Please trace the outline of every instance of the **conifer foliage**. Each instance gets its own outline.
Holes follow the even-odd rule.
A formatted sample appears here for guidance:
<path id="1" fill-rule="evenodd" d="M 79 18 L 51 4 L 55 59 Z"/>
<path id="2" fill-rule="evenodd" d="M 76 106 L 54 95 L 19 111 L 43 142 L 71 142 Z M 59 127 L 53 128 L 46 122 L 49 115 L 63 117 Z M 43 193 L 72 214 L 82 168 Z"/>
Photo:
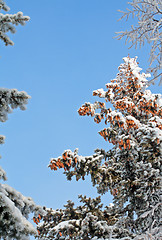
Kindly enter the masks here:
<path id="1" fill-rule="evenodd" d="M 28 221 L 28 217 L 31 212 L 37 217 L 39 216 L 39 213 L 43 214 L 43 209 L 39 206 L 37 206 L 31 198 L 23 196 L 21 193 L 14 189 L 10 186 L 6 184 L 0 183 L 0 239 L 13 240 L 13 239 L 26 240 L 30 238 L 29 235 L 36 235 L 37 232 L 33 225 Z M 12 89 L 0 88 L 0 122 L 5 122 L 8 118 L 8 114 L 12 112 L 13 109 L 19 108 L 25 111 L 27 102 L 30 97 L 27 93 L 23 91 L 19 91 L 16 89 Z M 29 17 L 23 17 L 23 14 L 20 12 L 16 14 L 0 14 L 0 39 L 7 45 L 13 45 L 13 43 L 6 34 L 8 31 L 15 32 L 13 24 L 18 25 L 19 23 L 23 25 L 25 21 L 29 20 Z M 0 181 L 4 181 L 7 180 L 5 171 L 0 167 Z M 10 9 L 7 6 L 4 1 L 0 0 L 0 10 L 2 9 L 6 11 Z M 0 144 L 4 144 L 5 137 L 0 134 Z"/>
<path id="2" fill-rule="evenodd" d="M 49 166 L 51 170 L 63 169 L 68 181 L 75 177 L 77 181 L 80 179 L 84 179 L 86 175 L 90 174 L 92 183 L 97 189 L 99 194 L 103 194 L 109 191 L 113 196 L 113 203 L 107 206 L 103 207 L 100 196 L 95 199 L 88 198 L 85 196 L 79 196 L 82 205 L 75 207 L 73 202 L 69 201 L 64 209 L 47 209 L 47 214 L 41 223 L 37 220 L 39 236 L 40 239 L 76 239 L 81 240 L 114 239 L 131 240 L 129 239 L 144 240 L 158 240 L 162 238 L 160 229 L 161 213 L 161 172 L 160 165 L 162 158 L 162 99 L 161 94 L 153 94 L 147 88 L 148 78 L 150 74 L 141 73 L 141 68 L 138 67 L 137 58 L 124 57 L 124 62 L 119 67 L 119 72 L 115 78 L 111 82 L 106 84 L 107 90 L 100 89 L 93 91 L 93 95 L 104 99 L 105 102 L 97 101 L 93 104 L 86 102 L 78 111 L 79 115 L 93 117 L 96 123 L 105 122 L 105 128 L 99 132 L 103 139 L 113 144 L 112 150 L 107 151 L 100 149 L 96 149 L 94 155 L 85 157 L 78 155 L 78 149 L 73 151 L 69 150 L 64 151 L 61 157 L 51 159 Z M 113 106 L 112 109 L 106 107 L 106 102 L 110 102 Z"/>
<path id="3" fill-rule="evenodd" d="M 28 235 L 32 234 L 37 234 L 36 230 L 31 223 L 27 220 L 30 213 L 34 212 L 36 217 L 40 211 L 43 215 L 43 211 L 41 207 L 36 205 L 30 197 L 24 197 L 21 193 L 14 189 L 9 185 L 0 183 L 0 239 L 29 239 Z M 21 91 L 21 92 L 15 89 L 8 89 L 0 88 L 0 122 L 4 122 L 8 119 L 8 114 L 12 112 L 12 109 L 19 108 L 25 110 L 26 105 L 29 98 L 26 92 Z M 7 180 L 5 171 L 0 167 L 0 180 Z M 4 144 L 5 137 L 2 135 L 0 135 L 0 144 Z"/>
<path id="4" fill-rule="evenodd" d="M 7 34 L 8 32 L 13 33 L 17 32 L 16 31 L 15 25 L 16 26 L 20 24 L 21 25 L 25 25 L 26 20 L 27 21 L 29 21 L 30 18 L 27 16 L 23 16 L 23 13 L 21 12 L 19 12 L 15 14 L 4 14 L 0 13 L 0 39 L 4 42 L 6 46 L 9 45 L 14 45 L 13 41 L 7 36 Z M 9 11 L 10 9 L 3 0 L 0 0 L 0 10 Z"/>

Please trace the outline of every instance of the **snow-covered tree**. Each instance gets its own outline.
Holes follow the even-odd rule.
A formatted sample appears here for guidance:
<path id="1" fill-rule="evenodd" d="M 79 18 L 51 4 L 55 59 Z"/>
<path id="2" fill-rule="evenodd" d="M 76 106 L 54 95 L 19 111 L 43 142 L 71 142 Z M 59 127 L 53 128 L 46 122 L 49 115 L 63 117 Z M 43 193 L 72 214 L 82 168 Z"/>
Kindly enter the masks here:
<path id="1" fill-rule="evenodd" d="M 36 205 L 30 197 L 26 197 L 22 195 L 22 194 L 6 184 L 0 183 L 0 239 L 8 239 L 6 240 L 15 239 L 29 239 L 28 236 L 32 234 L 37 234 L 36 230 L 31 223 L 27 220 L 30 213 L 34 213 L 35 216 L 38 217 L 39 213 L 44 213 L 41 207 Z M 7 120 L 8 114 L 12 112 L 12 109 L 18 108 L 25 110 L 26 105 L 29 98 L 26 92 L 21 91 L 21 92 L 15 89 L 10 89 L 0 88 L 0 122 L 4 122 Z M 7 180 L 5 171 L 0 167 L 0 180 Z M 3 144 L 5 137 L 0 134 L 0 144 Z"/>
<path id="2" fill-rule="evenodd" d="M 162 98 L 161 94 L 153 94 L 147 88 L 148 78 L 151 74 L 140 73 L 141 69 L 138 65 L 137 58 L 124 57 L 124 62 L 119 67 L 119 72 L 115 78 L 111 82 L 106 84 L 107 90 L 100 89 L 93 91 L 93 95 L 103 98 L 113 104 L 113 109 L 107 108 L 105 102 L 97 101 L 92 104 L 88 102 L 83 105 L 78 111 L 79 115 L 84 116 L 92 116 L 97 124 L 104 120 L 107 126 L 98 133 L 106 140 L 110 142 L 113 146 L 111 150 L 96 149 L 92 156 L 82 156 L 78 155 L 78 149 L 64 151 L 62 155 L 57 158 L 52 158 L 49 165 L 51 170 L 63 169 L 68 181 L 75 177 L 77 181 L 85 178 L 85 175 L 90 175 L 92 183 L 97 189 L 99 194 L 103 194 L 109 191 L 113 197 L 113 203 L 103 207 L 100 196 L 95 199 L 88 198 L 81 195 L 79 197 L 82 204 L 76 208 L 73 202 L 69 201 L 64 209 L 47 209 L 47 214 L 41 223 L 35 221 L 38 225 L 39 238 L 44 239 L 99 240 L 107 239 L 112 240 L 128 240 L 132 239 L 137 240 L 158 240 L 162 238 L 162 231 L 160 231 L 161 212 L 161 171 L 162 149 Z"/>
<path id="3" fill-rule="evenodd" d="M 29 235 L 33 235 L 37 234 L 37 232 L 33 225 L 27 220 L 30 213 L 34 213 L 34 217 L 39 218 L 39 213 L 43 214 L 43 209 L 35 204 L 31 198 L 23 196 L 22 194 L 6 184 L 0 183 L 0 239 L 10 240 L 17 239 L 22 240 L 29 239 Z M 30 97 L 26 92 L 15 89 L 10 89 L 0 88 L 0 122 L 4 122 L 8 119 L 8 114 L 12 112 L 13 109 L 18 108 L 25 110 L 27 102 Z M 18 13 L 13 15 L 5 14 L 7 15 L 0 14 L 0 38 L 6 45 L 10 44 L 13 45 L 13 43 L 6 34 L 6 32 L 10 31 L 13 33 L 16 31 L 13 25 L 24 24 L 25 21 L 29 20 L 29 17 L 23 17 L 23 13 Z M 7 180 L 5 171 L 0 167 L 0 180 L 3 181 Z M 0 8 L 6 11 L 9 10 L 4 1 L 0 0 Z M 0 144 L 3 144 L 5 137 L 0 134 Z"/>
<path id="4" fill-rule="evenodd" d="M 161 71 L 162 67 L 162 31 L 161 33 L 162 25 L 162 1 L 160 0 L 131 0 L 133 1 L 129 2 L 131 9 L 127 9 L 127 12 L 121 11 L 123 14 L 120 20 L 126 17 L 127 21 L 131 16 L 134 17 L 138 20 L 137 21 L 136 25 L 131 25 L 131 26 L 130 30 L 123 31 L 118 33 L 118 39 L 123 39 L 121 38 L 126 37 L 126 43 L 131 43 L 130 47 L 135 46 L 137 49 L 138 45 L 140 47 L 145 44 L 145 42 L 149 43 L 151 47 L 150 52 L 150 56 L 149 60 L 150 62 L 150 66 L 148 70 L 152 72 L 154 76 L 149 82 L 153 84 L 155 80 L 160 79 L 159 85 L 160 84 L 162 84 L 162 75 Z"/>

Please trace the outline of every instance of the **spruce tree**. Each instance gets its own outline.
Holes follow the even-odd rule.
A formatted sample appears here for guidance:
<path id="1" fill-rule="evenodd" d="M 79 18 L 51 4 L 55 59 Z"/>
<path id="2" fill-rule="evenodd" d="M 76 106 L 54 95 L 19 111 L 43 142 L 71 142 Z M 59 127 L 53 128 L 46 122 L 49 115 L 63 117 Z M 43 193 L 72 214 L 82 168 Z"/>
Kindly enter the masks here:
<path id="1" fill-rule="evenodd" d="M 25 197 L 19 192 L 10 186 L 6 184 L 0 183 L 0 239 L 10 240 L 17 239 L 21 240 L 30 239 L 29 235 L 36 235 L 37 232 L 33 225 L 28 221 L 29 214 L 34 212 L 34 217 L 39 219 L 40 217 L 39 213 L 43 214 L 43 211 L 41 207 L 36 205 L 33 200 L 29 197 Z M 5 122 L 8 118 L 8 114 L 12 112 L 13 109 L 20 108 L 21 110 L 25 110 L 27 102 L 30 97 L 27 93 L 23 91 L 19 91 L 16 89 L 12 89 L 0 88 L 0 122 Z M 13 45 L 13 43 L 7 35 L 7 32 L 15 33 L 15 29 L 14 25 L 18 25 L 19 24 L 24 25 L 25 21 L 29 21 L 29 17 L 23 15 L 22 11 L 15 14 L 0 14 L 0 39 L 7 45 Z M 0 181 L 6 181 L 7 179 L 5 171 L 0 167 Z M 0 10 L 8 11 L 9 7 L 5 3 L 4 1 L 0 0 Z M 4 144 L 5 137 L 0 134 L 0 144 Z"/>
<path id="2" fill-rule="evenodd" d="M 96 149 L 92 156 L 80 156 L 77 148 L 73 151 L 69 150 L 64 151 L 62 155 L 56 158 L 52 158 L 49 164 L 50 169 L 55 171 L 63 167 L 67 180 L 71 180 L 74 176 L 78 182 L 79 179 L 85 179 L 85 175 L 90 175 L 92 183 L 97 189 L 99 195 L 95 200 L 81 195 L 79 197 L 82 205 L 75 207 L 73 201 L 68 201 L 64 209 L 59 209 L 55 210 L 46 208 L 47 213 L 42 222 L 35 221 L 38 225 L 39 239 L 57 239 L 86 240 L 90 239 L 95 240 L 99 239 L 128 240 L 132 239 L 137 240 L 158 240 L 162 238 L 162 233 L 160 230 L 161 212 L 161 171 L 162 149 L 162 99 L 161 94 L 153 94 L 147 88 L 149 74 L 141 73 L 141 69 L 138 65 L 137 58 L 124 57 L 124 62 L 119 67 L 119 71 L 115 79 L 106 84 L 107 90 L 100 89 L 93 91 L 93 95 L 104 99 L 105 102 L 97 101 L 92 104 L 87 102 L 78 110 L 79 116 L 92 116 L 97 124 L 104 120 L 106 126 L 99 133 L 105 140 L 113 144 L 112 149 L 107 151 L 102 149 Z M 100 196 L 100 195 L 110 191 L 113 197 L 113 203 L 103 207 Z M 112 109 L 106 107 L 106 101 L 112 103 Z"/>

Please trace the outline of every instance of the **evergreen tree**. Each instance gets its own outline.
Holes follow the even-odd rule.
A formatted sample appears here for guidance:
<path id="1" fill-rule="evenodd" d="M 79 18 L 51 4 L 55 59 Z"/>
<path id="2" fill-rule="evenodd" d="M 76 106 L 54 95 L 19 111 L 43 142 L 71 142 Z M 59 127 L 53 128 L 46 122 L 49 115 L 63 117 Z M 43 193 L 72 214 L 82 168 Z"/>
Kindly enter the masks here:
<path id="1" fill-rule="evenodd" d="M 137 47 L 141 47 L 143 45 L 147 42 L 151 46 L 150 51 L 150 56 L 149 60 L 150 64 L 148 71 L 153 73 L 154 77 L 148 82 L 153 84 L 155 80 L 160 79 L 159 85 L 161 85 L 162 83 L 162 75 L 161 71 L 162 67 L 162 39 L 161 35 L 162 21 L 162 1 L 160 0 L 132 0 L 132 1 L 128 3 L 131 7 L 131 8 L 126 11 L 119 11 L 123 13 L 123 14 L 120 20 L 124 18 L 128 20 L 131 16 L 136 18 L 137 19 L 137 23 L 135 25 L 131 25 L 131 28 L 128 30 L 119 32 L 118 35 L 118 39 L 122 39 L 124 36 L 126 39 L 126 43 L 131 43 L 130 48 L 133 46 Z"/>
<path id="2" fill-rule="evenodd" d="M 17 239 L 22 240 L 29 239 L 29 235 L 37 234 L 37 232 L 33 225 L 27 220 L 30 213 L 34 213 L 35 217 L 40 218 L 39 213 L 43 214 L 43 211 L 41 207 L 36 205 L 30 197 L 26 197 L 22 195 L 22 194 L 6 184 L 0 183 L 0 239 L 10 240 Z M 25 110 L 27 102 L 30 97 L 26 92 L 15 89 L 10 89 L 0 88 L 0 122 L 4 122 L 8 119 L 8 114 L 12 112 L 13 109 L 18 108 Z M 13 43 L 6 34 L 9 31 L 13 33 L 16 31 L 14 25 L 20 24 L 24 25 L 25 21 L 29 20 L 29 17 L 24 17 L 22 13 L 20 12 L 16 14 L 0 14 L 0 39 L 7 45 L 13 45 Z M 0 167 L 0 180 L 7 180 L 5 171 Z M 10 9 L 8 7 L 4 1 L 0 0 L 0 8 L 6 11 Z M 0 144 L 3 144 L 5 137 L 0 134 Z"/>
<path id="3" fill-rule="evenodd" d="M 86 240 L 90 239 L 95 240 L 99 239 L 128 240 L 132 239 L 137 240 L 158 240 L 162 238 L 162 233 L 160 230 L 161 212 L 161 171 L 162 149 L 162 99 L 161 94 L 152 94 L 150 90 L 147 90 L 148 81 L 146 78 L 150 77 L 150 74 L 140 73 L 141 69 L 138 65 L 137 58 L 124 57 L 124 62 L 119 67 L 119 72 L 115 78 L 111 82 L 106 84 L 107 90 L 100 89 L 93 91 L 93 95 L 103 98 L 113 104 L 113 109 L 106 107 L 106 103 L 98 101 L 92 104 L 87 102 L 78 110 L 80 116 L 92 116 L 97 124 L 104 120 L 107 126 L 98 133 L 106 140 L 113 144 L 112 150 L 107 151 L 100 149 L 96 149 L 94 155 L 85 157 L 78 155 L 78 149 L 64 151 L 61 157 L 51 159 L 49 166 L 51 170 L 63 169 L 68 181 L 75 177 L 77 181 L 80 179 L 84 179 L 86 175 L 90 174 L 92 183 L 97 189 L 99 194 L 103 194 L 109 191 L 113 197 L 113 203 L 107 206 L 103 207 L 100 196 L 95 199 L 88 198 L 84 196 L 79 195 L 81 206 L 75 207 L 73 202 L 69 201 L 64 209 L 46 209 L 47 213 L 42 222 L 38 224 L 39 220 L 35 221 L 38 225 L 39 239 L 57 239 Z"/>

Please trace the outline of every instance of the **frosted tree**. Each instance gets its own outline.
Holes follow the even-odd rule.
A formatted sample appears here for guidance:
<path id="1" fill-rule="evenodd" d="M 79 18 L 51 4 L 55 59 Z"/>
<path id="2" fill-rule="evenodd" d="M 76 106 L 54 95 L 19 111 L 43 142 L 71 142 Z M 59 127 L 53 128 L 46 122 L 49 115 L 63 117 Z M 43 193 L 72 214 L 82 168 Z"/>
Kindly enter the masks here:
<path id="1" fill-rule="evenodd" d="M 6 184 L 0 183 L 0 239 L 10 240 L 17 239 L 22 240 L 29 239 L 29 235 L 36 235 L 37 232 L 33 225 L 27 220 L 30 213 L 33 213 L 36 218 L 40 217 L 39 213 L 43 214 L 43 211 L 41 207 L 36 205 L 30 197 L 26 197 L 22 195 L 22 194 Z M 23 91 L 19 91 L 15 89 L 10 89 L 0 88 L 0 122 L 4 122 L 8 119 L 8 114 L 12 112 L 13 109 L 20 108 L 21 110 L 25 110 L 27 102 L 30 97 L 27 93 Z M 23 14 L 19 12 L 19 13 L 11 15 L 7 14 L 6 15 L 0 14 L 0 37 L 3 42 L 7 45 L 13 45 L 13 43 L 6 34 L 9 31 L 13 33 L 16 31 L 13 25 L 18 25 L 19 23 L 23 25 L 25 21 L 29 20 L 29 17 L 23 17 Z M 1 182 L 7 180 L 5 171 L 0 167 L 0 178 Z M 9 10 L 4 1 L 0 0 L 0 8 L 6 11 Z M 0 134 L 0 144 L 4 144 L 5 137 Z"/>
<path id="2" fill-rule="evenodd" d="M 114 240 L 120 239 L 125 240 L 158 240 L 162 238 L 162 231 L 160 231 L 161 212 L 161 171 L 162 149 L 162 98 L 161 94 L 152 94 L 150 90 L 147 90 L 148 78 L 151 74 L 140 73 L 142 69 L 138 67 L 137 58 L 125 57 L 124 62 L 119 67 L 119 72 L 115 78 L 111 82 L 106 84 L 107 90 L 99 89 L 93 92 L 93 95 L 104 99 L 105 102 L 97 101 L 92 104 L 88 102 L 83 105 L 78 111 L 80 116 L 92 116 L 97 124 L 104 120 L 106 127 L 99 132 L 105 141 L 110 142 L 113 146 L 111 150 L 96 149 L 92 156 L 80 156 L 77 148 L 73 151 L 69 150 L 64 151 L 62 155 L 57 158 L 52 158 L 49 164 L 50 169 L 55 171 L 62 168 L 68 181 L 75 177 L 77 181 L 80 179 L 84 179 L 86 175 L 90 175 L 93 186 L 97 188 L 99 195 L 95 200 L 81 195 L 79 197 L 82 205 L 75 207 L 73 202 L 69 201 L 64 209 L 46 209 L 47 213 L 42 222 L 36 221 L 40 239 L 56 239 L 101 240 L 105 239 Z M 104 194 L 109 191 L 112 194 L 114 202 L 104 207 L 101 201 L 100 194 Z M 113 104 L 113 109 L 106 107 L 106 101 Z"/>
<path id="3" fill-rule="evenodd" d="M 135 46 L 137 49 L 138 45 L 140 47 L 145 44 L 145 42 L 149 43 L 151 47 L 150 52 L 150 59 L 149 57 L 150 66 L 148 70 L 152 72 L 154 76 L 149 82 L 150 83 L 154 83 L 154 80 L 160 79 L 159 85 L 162 84 L 162 75 L 161 71 L 162 67 L 162 31 L 161 33 L 162 25 L 162 1 L 160 0 L 133 0 L 127 4 L 131 5 L 131 9 L 127 9 L 127 12 L 121 11 L 123 14 L 120 20 L 124 18 L 128 20 L 131 16 L 136 18 L 138 20 L 137 21 L 136 25 L 132 25 L 130 29 L 130 30 L 123 31 L 118 33 L 118 39 L 123 39 L 121 38 L 126 37 L 126 43 L 131 43 L 130 47 Z"/>

